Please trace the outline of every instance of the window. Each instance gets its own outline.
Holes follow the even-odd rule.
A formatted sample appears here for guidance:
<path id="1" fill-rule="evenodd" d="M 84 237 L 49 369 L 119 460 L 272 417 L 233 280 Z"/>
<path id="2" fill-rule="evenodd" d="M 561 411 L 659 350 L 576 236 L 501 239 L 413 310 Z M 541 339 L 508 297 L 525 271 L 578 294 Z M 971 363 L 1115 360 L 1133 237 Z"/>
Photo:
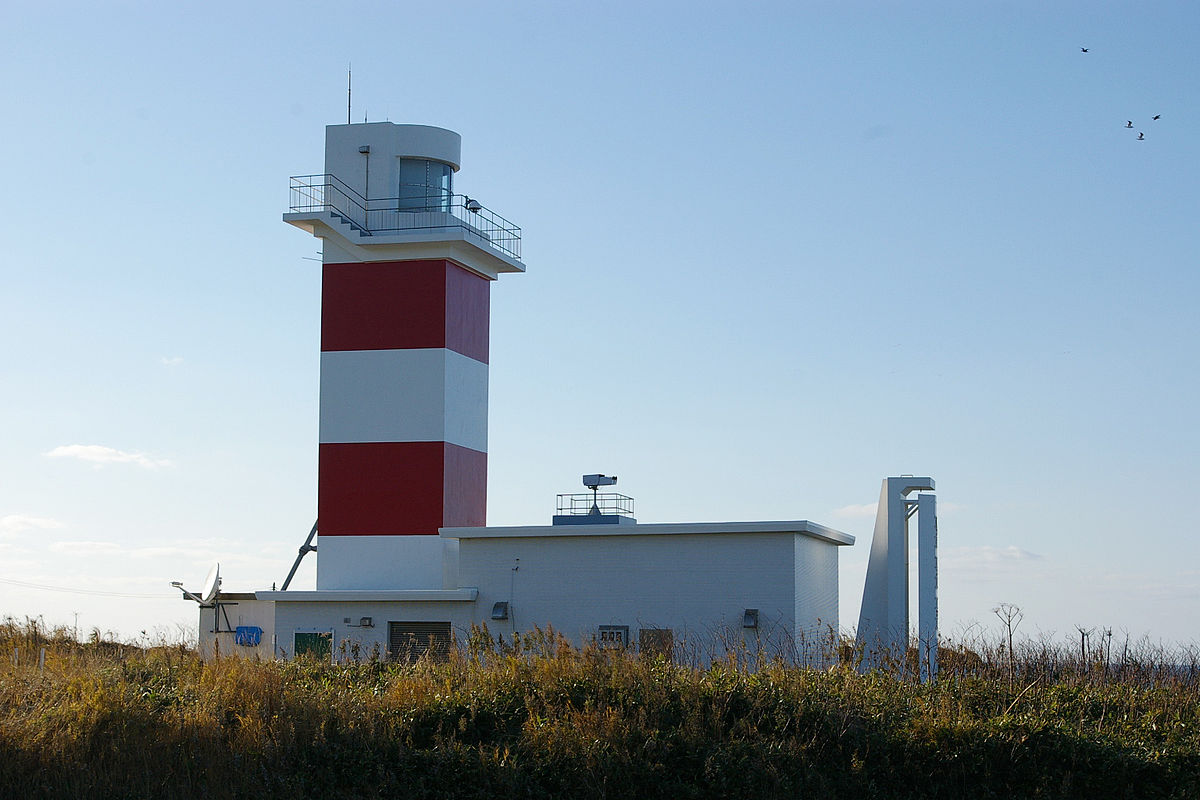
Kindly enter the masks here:
<path id="1" fill-rule="evenodd" d="M 411 663 L 428 654 L 431 659 L 437 661 L 446 661 L 452 644 L 451 626 L 449 622 L 388 622 L 388 651 L 390 659 Z"/>
<path id="2" fill-rule="evenodd" d="M 598 644 L 604 648 L 623 648 L 629 645 L 629 626 L 605 625 L 601 625 L 598 629 Z"/>
<path id="3" fill-rule="evenodd" d="M 399 166 L 399 210 L 404 211 L 445 211 L 449 209 L 450 199 L 452 192 L 452 170 L 448 165 L 430 160 L 401 158 Z"/>

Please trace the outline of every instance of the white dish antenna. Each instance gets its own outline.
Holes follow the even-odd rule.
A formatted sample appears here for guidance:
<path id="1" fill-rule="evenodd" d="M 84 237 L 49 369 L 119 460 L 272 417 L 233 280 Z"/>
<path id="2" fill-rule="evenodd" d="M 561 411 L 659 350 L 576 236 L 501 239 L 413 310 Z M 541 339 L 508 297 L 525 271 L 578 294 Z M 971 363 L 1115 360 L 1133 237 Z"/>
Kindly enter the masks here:
<path id="1" fill-rule="evenodd" d="M 217 597 L 219 593 L 221 581 L 218 562 L 210 570 L 206 578 L 202 594 L 202 600 L 205 605 L 211 604 Z"/>

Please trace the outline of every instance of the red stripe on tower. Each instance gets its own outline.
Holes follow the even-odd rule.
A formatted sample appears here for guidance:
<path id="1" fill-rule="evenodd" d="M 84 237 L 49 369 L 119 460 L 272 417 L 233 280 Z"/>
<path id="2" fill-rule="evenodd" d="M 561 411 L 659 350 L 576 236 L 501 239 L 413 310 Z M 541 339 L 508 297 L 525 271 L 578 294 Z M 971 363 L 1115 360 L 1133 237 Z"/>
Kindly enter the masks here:
<path id="1" fill-rule="evenodd" d="M 487 364 L 489 337 L 489 281 L 447 260 L 402 261 L 326 264 L 323 269 L 321 351 L 332 351 L 446 347 Z"/>
<path id="2" fill-rule="evenodd" d="M 322 535 L 387 535 L 436 534 L 439 527 L 472 527 L 485 525 L 486 503 L 486 453 L 442 442 L 320 444 L 320 475 L 318 500 Z"/>

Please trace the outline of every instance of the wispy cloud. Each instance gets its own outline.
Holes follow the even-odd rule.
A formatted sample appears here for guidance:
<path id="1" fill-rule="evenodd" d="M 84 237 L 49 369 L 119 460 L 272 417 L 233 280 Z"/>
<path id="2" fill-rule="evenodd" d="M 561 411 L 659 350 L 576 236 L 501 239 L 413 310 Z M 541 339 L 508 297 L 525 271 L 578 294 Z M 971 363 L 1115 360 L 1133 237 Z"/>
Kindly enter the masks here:
<path id="1" fill-rule="evenodd" d="M 209 548 L 170 545 L 133 548 L 129 553 L 130 557 L 151 559 L 156 558 L 196 559 L 210 559 L 215 555 L 219 556 L 219 552 Z"/>
<path id="2" fill-rule="evenodd" d="M 25 546 L 23 541 L 19 540 L 15 542 L 0 541 L 0 561 L 2 561 L 4 567 L 8 567 L 12 560 L 12 556 L 17 555 L 28 555 L 32 552 L 29 548 Z"/>
<path id="3" fill-rule="evenodd" d="M 832 511 L 831 515 L 837 518 L 855 518 L 874 517 L 877 508 L 875 503 L 868 503 L 864 504 L 853 504 L 841 507 Z"/>
<path id="4" fill-rule="evenodd" d="M 832 517 L 845 519 L 873 518 L 877 510 L 877 504 L 872 502 L 861 504 L 852 504 L 841 507 L 830 512 Z M 948 502 L 940 502 L 936 505 L 939 517 L 960 512 L 966 507 L 961 504 Z"/>
<path id="5" fill-rule="evenodd" d="M 38 560 L 30 558 L 14 558 L 7 552 L 0 548 L 0 553 L 3 557 L 3 562 L 4 574 L 9 575 L 18 575 L 31 572 L 43 566 L 42 562 Z"/>
<path id="6" fill-rule="evenodd" d="M 978 545 L 939 548 L 938 559 L 939 585 L 949 591 L 979 591 L 981 586 L 1003 586 L 1005 592 L 1017 592 L 1020 588 L 1035 585 L 1059 584 L 1068 579 L 1062 565 L 1056 559 L 1015 546 Z M 1019 595 L 1005 594 L 1006 599 Z"/>
<path id="7" fill-rule="evenodd" d="M 1013 545 L 1001 547 L 987 545 L 975 546 L 943 548 L 939 555 L 940 567 L 950 574 L 957 573 L 977 575 L 991 575 L 1017 569 L 1024 570 L 1045 560 L 1044 556 Z"/>
<path id="8" fill-rule="evenodd" d="M 154 458 L 143 453 L 128 452 L 109 447 L 98 445 L 75 445 L 58 446 L 44 454 L 52 458 L 71 458 L 100 465 L 122 463 L 131 463 L 147 469 L 156 469 L 172 465 L 169 460 Z"/>
<path id="9" fill-rule="evenodd" d="M 223 569 L 231 567 L 242 573 L 258 571 L 272 573 L 291 565 L 295 550 L 289 543 L 268 543 L 253 550 L 248 550 L 245 542 L 216 537 L 187 540 L 164 541 L 154 545 L 125 548 L 122 552 L 132 559 L 138 559 L 145 563 L 161 563 L 170 562 L 176 564 L 190 563 L 207 566 L 219 561 Z"/>
<path id="10" fill-rule="evenodd" d="M 1200 570 L 1191 569 L 1173 572 L 1165 570 L 1153 573 L 1121 571 L 1088 576 L 1089 588 L 1118 596 L 1136 596 L 1153 599 L 1159 602 L 1184 601 L 1193 601 L 1200 597 Z"/>
<path id="11" fill-rule="evenodd" d="M 91 556 L 105 554 L 112 554 L 120 552 L 121 548 L 116 544 L 111 542 L 89 541 L 59 541 L 51 544 L 50 549 L 55 552 L 67 555 L 78 556 Z"/>
<path id="12" fill-rule="evenodd" d="M 0 538 L 8 537 L 34 530 L 50 530 L 64 527 L 63 523 L 55 519 L 21 514 L 12 514 L 0 517 Z"/>
<path id="13" fill-rule="evenodd" d="M 164 365 L 170 367 L 174 367 L 182 364 L 184 360 L 183 357 L 179 356 L 167 357 L 165 356 L 160 358 L 160 362 Z"/>
<path id="14" fill-rule="evenodd" d="M 125 552 L 132 558 L 147 560 L 170 560 L 176 562 L 210 563 L 218 562 L 224 566 L 236 566 L 246 568 L 257 568 L 278 569 L 289 562 L 287 554 L 273 556 L 252 554 L 241 551 L 237 545 L 228 545 L 224 547 L 201 545 L 182 544 L 132 548 Z"/>

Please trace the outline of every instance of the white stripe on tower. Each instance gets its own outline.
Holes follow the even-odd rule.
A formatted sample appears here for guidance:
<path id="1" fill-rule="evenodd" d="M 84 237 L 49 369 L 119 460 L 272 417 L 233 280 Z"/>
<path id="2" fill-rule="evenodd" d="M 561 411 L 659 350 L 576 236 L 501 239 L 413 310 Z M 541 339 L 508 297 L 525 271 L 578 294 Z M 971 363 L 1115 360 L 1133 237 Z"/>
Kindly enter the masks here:
<path id="1" fill-rule="evenodd" d="M 487 417 L 488 365 L 444 347 L 407 349 L 325 352 L 321 355 L 320 443 L 401 442 L 445 442 L 481 452 L 487 450 Z"/>

